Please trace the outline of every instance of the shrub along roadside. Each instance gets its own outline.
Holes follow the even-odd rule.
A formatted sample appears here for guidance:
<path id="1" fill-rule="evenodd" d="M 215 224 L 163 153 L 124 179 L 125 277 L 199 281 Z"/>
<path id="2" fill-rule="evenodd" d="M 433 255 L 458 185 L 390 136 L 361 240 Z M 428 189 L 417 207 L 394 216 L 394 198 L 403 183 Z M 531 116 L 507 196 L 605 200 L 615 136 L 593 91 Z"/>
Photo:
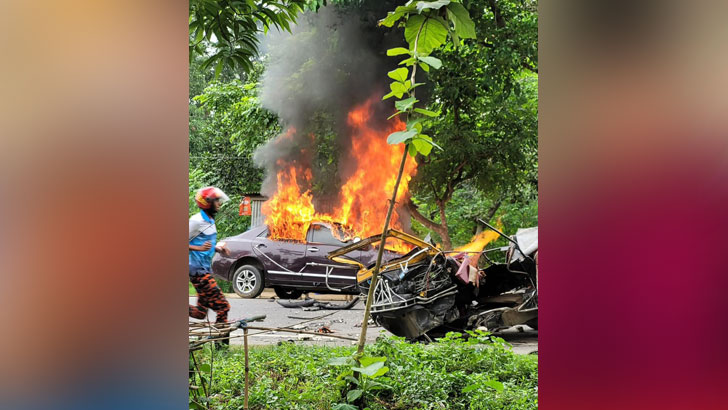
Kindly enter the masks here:
<path id="1" fill-rule="evenodd" d="M 251 370 L 250 409 L 394 409 L 537 409 L 537 357 L 533 355 L 516 355 L 502 339 L 492 337 L 483 332 L 474 332 L 465 336 L 453 333 L 429 345 L 407 343 L 398 337 L 385 337 L 366 347 L 365 356 L 372 358 L 372 362 L 385 358 L 386 373 L 379 371 L 376 377 L 365 384 L 363 394 L 360 387 L 350 385 L 351 366 L 341 366 L 345 361 L 340 358 L 349 357 L 356 349 L 352 347 L 309 346 L 290 343 L 283 343 L 277 346 L 255 347 L 250 349 Z M 215 351 L 214 356 L 214 373 L 210 401 L 212 409 L 242 409 L 244 385 L 244 354 L 242 349 L 235 346 L 228 351 Z M 207 362 L 211 359 L 209 353 L 198 356 Z M 346 394 L 353 390 L 358 390 L 353 394 Z"/>

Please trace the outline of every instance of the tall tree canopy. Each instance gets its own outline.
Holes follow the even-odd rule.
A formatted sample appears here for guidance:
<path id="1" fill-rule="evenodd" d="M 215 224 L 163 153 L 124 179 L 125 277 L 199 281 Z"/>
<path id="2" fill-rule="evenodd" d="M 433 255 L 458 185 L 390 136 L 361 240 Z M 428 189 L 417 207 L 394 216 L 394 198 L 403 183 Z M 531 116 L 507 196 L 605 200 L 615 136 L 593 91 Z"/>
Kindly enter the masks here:
<path id="1" fill-rule="evenodd" d="M 461 47 L 448 47 L 435 54 L 442 62 L 442 68 L 429 72 L 428 79 L 432 85 L 431 110 L 440 111 L 442 115 L 426 123 L 433 138 L 444 150 L 435 150 L 428 158 L 420 158 L 417 177 L 411 187 L 416 195 L 410 207 L 413 217 L 426 228 L 435 232 L 445 248 L 453 247 L 447 208 L 459 188 L 469 190 L 473 201 L 483 206 L 469 221 L 474 227 L 476 215 L 485 219 L 492 218 L 504 203 L 521 203 L 525 209 L 536 199 L 537 183 L 537 25 L 536 2 L 527 0 L 472 0 L 463 2 L 475 23 L 476 39 L 463 41 Z"/>
<path id="2" fill-rule="evenodd" d="M 295 23 L 297 15 L 307 4 L 307 0 L 190 0 L 189 5 L 190 56 L 191 60 L 200 55 L 206 56 L 202 68 L 206 68 L 214 65 L 216 77 L 226 65 L 246 71 L 252 70 L 254 58 L 258 57 L 259 43 L 259 35 L 273 28 L 290 31 L 291 24 Z"/>
<path id="3" fill-rule="evenodd" d="M 417 93 L 430 110 L 441 115 L 424 121 L 425 131 L 443 150 L 433 150 L 428 157 L 418 156 L 418 173 L 409 186 L 413 195 L 410 207 L 416 233 L 423 236 L 432 231 L 436 240 L 447 248 L 468 242 L 478 228 L 477 217 L 493 222 L 500 219 L 507 233 L 512 233 L 516 228 L 537 223 L 537 159 L 538 75 L 536 2 L 531 0 L 462 0 L 474 22 L 476 38 L 461 40 L 459 47 L 448 46 L 433 53 L 442 63 L 441 68 L 424 73 L 418 70 L 418 81 L 427 82 Z M 259 99 L 259 79 L 265 67 L 253 57 L 253 65 L 246 70 L 223 62 L 215 81 L 216 65 L 204 64 L 215 49 L 206 44 L 205 55 L 196 55 L 190 64 L 190 188 L 205 184 L 217 184 L 234 196 L 246 191 L 258 191 L 263 171 L 255 167 L 250 155 L 257 147 L 281 131 L 277 116 L 262 108 Z M 383 10 L 372 11 L 361 1 L 336 1 L 359 13 L 362 21 L 374 24 L 396 8 L 399 3 L 375 4 Z M 321 136 L 322 145 L 337 131 L 331 124 L 331 112 L 318 112 L 311 116 L 312 131 Z M 316 159 L 327 172 L 335 173 L 336 162 L 331 162 L 333 143 L 318 150 Z M 224 224 L 232 234 L 244 230 L 247 221 L 231 209 L 229 222 Z M 386 27 L 372 27 L 376 31 L 390 33 L 389 38 L 402 38 L 402 32 L 394 33 Z M 333 69 L 309 62 L 301 71 L 318 68 L 328 71 Z M 312 3 L 325 4 L 325 0 L 307 2 L 301 7 L 313 9 Z M 310 86 L 310 82 L 299 80 L 299 87 Z M 286 81 L 297 82 L 294 75 Z"/>

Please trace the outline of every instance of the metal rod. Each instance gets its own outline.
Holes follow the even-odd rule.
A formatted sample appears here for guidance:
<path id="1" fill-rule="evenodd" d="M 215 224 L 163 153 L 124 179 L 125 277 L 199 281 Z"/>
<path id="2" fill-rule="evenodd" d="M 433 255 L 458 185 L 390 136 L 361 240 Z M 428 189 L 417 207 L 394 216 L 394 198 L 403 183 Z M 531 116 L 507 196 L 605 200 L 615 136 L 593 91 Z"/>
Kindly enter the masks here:
<path id="1" fill-rule="evenodd" d="M 298 330 L 283 328 L 274 328 L 251 326 L 247 326 L 247 329 L 256 330 L 273 331 L 288 332 L 290 333 L 305 334 L 332 338 L 336 338 L 345 340 L 356 341 L 357 339 L 355 338 L 343 336 Z M 199 344 L 202 344 L 213 341 L 231 339 L 241 337 L 239 336 L 223 336 L 225 337 L 220 337 L 204 339 L 191 342 L 192 348 Z M 192 336 L 200 335 L 196 334 Z"/>
<path id="2" fill-rule="evenodd" d="M 525 254 L 519 245 L 517 241 L 509 237 L 485 221 L 480 218 L 477 218 L 478 221 L 494 231 L 503 237 L 510 242 L 514 244 L 516 248 L 521 254 L 525 258 L 529 259 L 532 261 L 534 260 L 529 256 Z M 509 262 L 508 265 L 510 264 Z"/>
<path id="3" fill-rule="evenodd" d="M 244 328 L 244 343 L 245 365 L 245 379 L 244 402 L 244 409 L 249 409 L 248 401 L 249 395 L 249 367 L 248 344 L 248 328 Z"/>
<path id="4" fill-rule="evenodd" d="M 478 221 L 497 233 L 507 240 L 513 243 L 518 247 L 518 243 L 514 240 L 503 233 L 485 221 L 480 218 L 477 218 Z M 519 250 L 520 252 L 520 248 L 519 246 Z"/>

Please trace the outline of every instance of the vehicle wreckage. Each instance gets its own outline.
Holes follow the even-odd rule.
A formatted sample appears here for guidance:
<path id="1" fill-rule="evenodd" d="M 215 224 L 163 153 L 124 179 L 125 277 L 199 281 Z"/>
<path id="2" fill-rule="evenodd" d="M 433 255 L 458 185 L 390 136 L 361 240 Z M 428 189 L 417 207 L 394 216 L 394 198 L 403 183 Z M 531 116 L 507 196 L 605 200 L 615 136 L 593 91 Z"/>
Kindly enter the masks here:
<path id="1" fill-rule="evenodd" d="M 510 242 L 510 246 L 477 252 L 443 251 L 436 246 L 401 231 L 389 230 L 388 237 L 403 241 L 413 246 L 412 250 L 398 258 L 388 261 L 382 265 L 373 295 L 371 314 L 375 321 L 393 334 L 412 340 L 440 337 L 450 331 L 460 331 L 485 328 L 489 331 L 496 331 L 519 324 L 525 324 L 537 330 L 538 325 L 537 272 L 538 228 L 519 229 L 513 237 L 506 236 L 495 228 L 488 226 Z M 361 292 L 366 294 L 371 284 L 374 264 L 366 266 L 346 254 L 376 245 L 382 237 L 376 235 L 331 252 L 327 256 L 331 261 L 358 266 L 357 281 Z M 505 252 L 505 263 L 497 263 L 487 256 L 492 251 Z M 482 269 L 477 267 L 477 262 L 482 254 L 488 266 Z"/>

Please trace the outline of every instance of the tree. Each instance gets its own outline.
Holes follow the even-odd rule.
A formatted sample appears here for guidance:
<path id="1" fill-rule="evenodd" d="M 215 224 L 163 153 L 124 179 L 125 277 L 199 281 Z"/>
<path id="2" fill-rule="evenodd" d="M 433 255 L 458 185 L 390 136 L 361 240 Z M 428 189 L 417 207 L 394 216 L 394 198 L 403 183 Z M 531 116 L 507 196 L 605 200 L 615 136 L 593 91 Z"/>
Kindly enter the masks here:
<path id="1" fill-rule="evenodd" d="M 422 119 L 437 117 L 437 113 L 416 106 L 415 89 L 420 85 L 415 80 L 418 66 L 428 72 L 430 68 L 439 69 L 442 64 L 440 60 L 429 55 L 434 51 L 445 45 L 449 34 L 456 46 L 459 42 L 459 38 L 474 38 L 474 25 L 467 12 L 459 1 L 439 0 L 437 1 L 410 1 L 406 5 L 398 7 L 379 23 L 389 28 L 396 24 L 405 27 L 404 36 L 410 48 L 395 47 L 386 51 L 388 56 L 406 56 L 400 63 L 403 67 L 390 71 L 387 76 L 393 80 L 390 85 L 391 92 L 382 97 L 383 101 L 393 97 L 400 98 L 394 104 L 397 111 L 392 116 L 401 115 L 406 123 L 406 129 L 389 134 L 387 142 L 392 145 L 403 143 L 405 147 L 382 231 L 376 261 L 372 271 L 361 331 L 356 354 L 357 362 L 361 358 L 366 338 L 369 317 L 386 241 L 389 233 L 389 225 L 395 205 L 407 155 L 427 157 L 435 144 L 431 137 L 423 133 Z"/>
<path id="2" fill-rule="evenodd" d="M 256 63 L 253 70 L 247 74 L 245 83 L 235 79 L 225 83 L 212 81 L 198 96 L 193 97 L 190 103 L 190 179 L 191 189 L 204 185 L 215 185 L 224 190 L 234 200 L 223 207 L 221 225 L 221 236 L 240 232 L 247 229 L 248 219 L 239 217 L 235 208 L 243 192 L 258 192 L 263 179 L 263 171 L 255 166 L 252 157 L 256 149 L 281 131 L 277 116 L 261 106 L 257 96 L 258 81 L 263 69 L 262 63 Z"/>
<path id="3" fill-rule="evenodd" d="M 444 149 L 426 157 L 419 157 L 418 175 L 410 185 L 415 197 L 408 207 L 414 219 L 440 237 L 444 249 L 452 249 L 453 245 L 448 217 L 448 206 L 457 190 L 466 184 L 470 190 L 474 188 L 485 194 L 489 207 L 482 210 L 482 217 L 493 217 L 502 204 L 517 201 L 526 206 L 535 199 L 537 180 L 537 20 L 534 1 L 481 0 L 465 2 L 475 22 L 477 39 L 465 41 L 461 47 L 448 46 L 436 53 L 442 62 L 441 69 L 430 73 L 429 78 L 433 84 L 430 111 L 442 111 L 441 115 L 426 122 L 424 126 L 431 130 L 432 137 Z M 435 204 L 435 213 L 428 204 Z"/>
<path id="4" fill-rule="evenodd" d="M 307 0 L 190 0 L 189 26 L 190 38 L 189 51 L 191 61 L 197 56 L 206 56 L 202 68 L 215 67 L 216 78 L 224 67 L 235 68 L 245 71 L 253 70 L 254 60 L 258 57 L 259 41 L 259 34 L 264 33 L 273 28 L 290 31 L 290 25 L 295 22 L 297 16 L 307 4 Z"/>

